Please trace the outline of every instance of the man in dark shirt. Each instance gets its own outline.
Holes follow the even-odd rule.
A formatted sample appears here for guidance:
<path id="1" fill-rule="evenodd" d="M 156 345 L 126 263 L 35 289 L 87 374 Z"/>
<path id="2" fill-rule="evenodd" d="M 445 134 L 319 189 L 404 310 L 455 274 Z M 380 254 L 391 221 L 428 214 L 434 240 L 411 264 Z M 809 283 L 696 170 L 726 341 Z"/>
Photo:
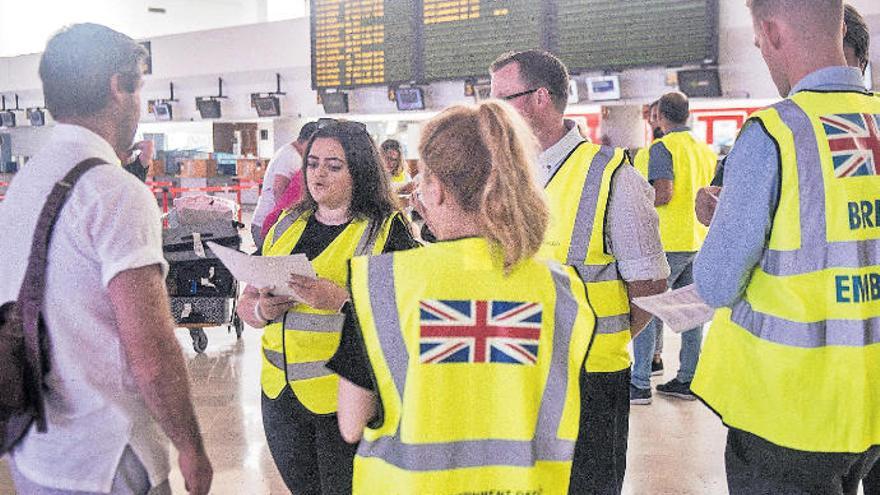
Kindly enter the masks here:
<path id="1" fill-rule="evenodd" d="M 148 172 L 153 160 L 154 144 L 152 140 L 144 140 L 134 144 L 129 150 L 128 156 L 120 156 L 124 169 L 137 177 L 141 182 L 145 182 Z M 139 151 L 139 155 L 135 156 L 135 151 Z"/>

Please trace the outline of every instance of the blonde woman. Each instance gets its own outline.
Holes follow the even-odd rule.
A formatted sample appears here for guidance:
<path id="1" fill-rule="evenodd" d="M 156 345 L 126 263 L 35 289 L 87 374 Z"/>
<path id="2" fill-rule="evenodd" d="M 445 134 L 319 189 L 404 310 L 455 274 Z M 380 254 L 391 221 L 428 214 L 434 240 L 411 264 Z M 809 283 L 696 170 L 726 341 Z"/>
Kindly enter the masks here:
<path id="1" fill-rule="evenodd" d="M 461 492 L 566 493 L 579 418 L 579 371 L 584 363 L 595 320 L 584 293 L 584 286 L 573 269 L 534 260 L 548 223 L 548 212 L 532 173 L 537 148 L 534 137 L 513 109 L 501 101 L 487 101 L 475 107 L 456 106 L 445 111 L 425 125 L 420 146 L 420 196 L 428 223 L 440 242 L 420 249 L 351 260 L 351 286 L 354 315 L 347 320 L 339 350 L 327 365 L 339 374 L 339 424 L 344 439 L 360 443 L 354 464 L 353 493 L 457 493 Z"/>
<path id="2" fill-rule="evenodd" d="M 383 161 L 383 166 L 388 175 L 392 191 L 399 195 L 409 195 L 415 186 L 407 170 L 403 156 L 402 149 L 400 142 L 394 139 L 387 139 L 381 143 L 380 147 Z"/>

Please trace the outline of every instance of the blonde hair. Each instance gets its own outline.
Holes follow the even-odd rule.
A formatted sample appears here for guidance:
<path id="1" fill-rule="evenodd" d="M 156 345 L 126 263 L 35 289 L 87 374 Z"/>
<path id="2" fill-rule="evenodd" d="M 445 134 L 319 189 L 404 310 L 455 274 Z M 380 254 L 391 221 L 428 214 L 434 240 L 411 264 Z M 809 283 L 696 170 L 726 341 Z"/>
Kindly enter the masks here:
<path id="1" fill-rule="evenodd" d="M 549 220 L 549 213 L 541 191 L 534 177 L 534 171 L 538 148 L 537 141 L 527 124 L 509 104 L 498 100 L 488 100 L 477 105 L 467 106 L 461 105 L 450 107 L 425 125 L 421 135 L 420 156 L 428 172 L 437 176 L 466 212 L 479 214 L 484 235 L 503 250 L 505 267 L 509 268 L 520 261 L 534 256 L 542 244 Z"/>

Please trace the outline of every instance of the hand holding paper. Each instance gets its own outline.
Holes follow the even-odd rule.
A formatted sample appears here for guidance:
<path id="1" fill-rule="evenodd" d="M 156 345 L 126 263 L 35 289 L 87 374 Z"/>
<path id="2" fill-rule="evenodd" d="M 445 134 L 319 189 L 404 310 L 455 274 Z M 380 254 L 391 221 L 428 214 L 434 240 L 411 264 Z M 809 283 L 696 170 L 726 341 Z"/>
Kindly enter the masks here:
<path id="1" fill-rule="evenodd" d="M 682 288 L 651 296 L 634 298 L 632 302 L 646 311 L 653 314 L 665 323 L 673 332 L 680 333 L 699 326 L 711 320 L 714 314 L 714 309 L 705 304 L 697 292 L 695 285 L 692 284 Z"/>
<path id="2" fill-rule="evenodd" d="M 286 256 L 250 256 L 234 249 L 228 248 L 209 241 L 207 245 L 238 281 L 244 282 L 258 289 L 272 288 L 273 295 L 280 296 L 296 296 L 288 284 L 290 276 L 294 274 L 310 278 L 317 278 L 314 270 L 305 255 L 301 254 Z"/>

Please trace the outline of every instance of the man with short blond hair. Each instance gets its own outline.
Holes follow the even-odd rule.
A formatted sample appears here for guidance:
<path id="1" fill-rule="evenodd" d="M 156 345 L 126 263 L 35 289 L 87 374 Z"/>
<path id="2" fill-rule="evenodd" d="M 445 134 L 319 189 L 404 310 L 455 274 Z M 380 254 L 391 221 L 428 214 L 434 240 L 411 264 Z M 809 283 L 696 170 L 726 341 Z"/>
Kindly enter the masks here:
<path id="1" fill-rule="evenodd" d="M 843 4 L 838 0 L 756 0 L 751 2 L 755 42 L 784 101 L 751 115 L 727 159 L 723 190 L 706 240 L 694 264 L 694 276 L 698 292 L 709 305 L 717 308 L 691 390 L 719 415 L 729 429 L 725 458 L 730 494 L 856 494 L 859 482 L 880 456 L 880 306 L 874 284 L 880 275 L 880 227 L 872 216 L 880 198 L 880 157 L 871 143 L 880 128 L 880 98 L 864 90 L 860 69 L 847 66 L 843 48 Z"/>

